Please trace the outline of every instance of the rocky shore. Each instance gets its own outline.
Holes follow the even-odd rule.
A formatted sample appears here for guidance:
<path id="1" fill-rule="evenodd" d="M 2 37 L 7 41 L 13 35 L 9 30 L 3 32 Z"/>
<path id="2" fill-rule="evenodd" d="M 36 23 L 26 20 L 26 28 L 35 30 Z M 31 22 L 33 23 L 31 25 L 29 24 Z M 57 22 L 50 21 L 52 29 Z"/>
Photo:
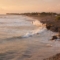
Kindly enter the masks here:
<path id="1" fill-rule="evenodd" d="M 41 16 L 35 15 L 37 16 L 32 15 L 32 17 L 30 14 L 29 18 L 30 17 L 37 19 L 44 24 L 46 24 L 46 28 L 49 30 L 54 31 L 52 32 L 57 32 L 59 37 L 60 37 L 60 20 L 56 20 L 56 16 L 55 15 L 53 16 Z M 55 36 L 56 36 L 56 35 L 55 34 Z"/>
<path id="2" fill-rule="evenodd" d="M 44 17 L 36 16 L 29 16 L 39 20 L 41 21 L 39 22 L 43 22 L 41 23 L 46 24 L 46 28 L 49 30 L 54 31 L 52 32 L 57 32 L 58 34 L 51 37 L 51 40 L 55 40 L 59 39 L 60 41 L 60 20 L 58 21 L 56 21 L 56 16 L 42 16 Z M 57 54 L 51 57 L 49 57 L 43 60 L 60 60 L 60 53 L 57 53 Z"/>

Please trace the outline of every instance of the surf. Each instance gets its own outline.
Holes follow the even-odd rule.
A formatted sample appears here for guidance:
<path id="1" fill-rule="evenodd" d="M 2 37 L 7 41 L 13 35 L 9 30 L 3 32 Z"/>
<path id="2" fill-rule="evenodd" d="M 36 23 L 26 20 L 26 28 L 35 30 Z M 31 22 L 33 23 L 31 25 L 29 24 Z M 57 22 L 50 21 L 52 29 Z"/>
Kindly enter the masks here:
<path id="1" fill-rule="evenodd" d="M 0 18 L 0 23 L 1 21 L 0 28 L 0 32 L 2 32 L 4 33 L 1 33 L 2 38 L 4 37 L 4 39 L 8 38 L 12 38 L 19 37 L 19 36 L 23 38 L 26 38 L 31 37 L 37 34 L 39 34 L 45 30 L 46 29 L 44 24 L 43 24 L 38 20 L 30 17 L 24 16 L 12 16 L 8 15 L 10 16 L 6 15 L 8 16 L 2 16 L 2 18 Z M 5 17 L 5 18 L 4 19 L 4 17 Z M 3 34 L 3 37 L 2 35 Z M 5 36 L 6 36 L 6 37 L 5 38 Z"/>
<path id="2" fill-rule="evenodd" d="M 32 22 L 32 24 L 38 27 L 38 28 L 29 32 L 28 32 L 24 35 L 21 37 L 30 37 L 34 35 L 42 33 L 45 29 L 46 31 L 46 25 L 41 23 L 39 20 L 36 20 Z"/>

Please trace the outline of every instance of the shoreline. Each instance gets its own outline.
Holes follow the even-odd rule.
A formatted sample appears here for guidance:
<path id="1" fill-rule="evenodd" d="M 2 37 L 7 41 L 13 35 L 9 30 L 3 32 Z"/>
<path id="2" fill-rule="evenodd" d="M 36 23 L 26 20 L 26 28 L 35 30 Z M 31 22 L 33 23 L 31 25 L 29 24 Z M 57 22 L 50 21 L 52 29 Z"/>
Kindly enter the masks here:
<path id="1" fill-rule="evenodd" d="M 42 16 L 44 17 L 38 16 L 31 15 L 29 16 L 28 14 L 28 17 L 35 19 L 36 19 L 42 23 L 43 24 L 45 24 L 46 28 L 51 31 L 54 32 L 58 33 L 57 34 L 57 35 L 52 36 L 52 39 L 56 37 L 56 38 L 60 40 L 60 21 L 56 21 L 56 16 Z"/>
<path id="2" fill-rule="evenodd" d="M 57 23 L 54 21 L 55 19 L 53 18 L 53 19 L 51 19 L 51 16 L 50 19 L 49 18 L 44 18 L 44 17 L 42 18 L 38 16 L 27 16 L 37 20 L 36 19 L 39 20 L 41 23 L 46 24 L 46 27 L 48 30 L 51 30 L 52 32 L 57 32 L 57 33 L 60 33 L 58 31 L 56 31 L 56 27 L 58 27 L 58 29 L 60 31 L 59 29 L 60 29 L 60 26 L 59 23 L 60 23 L 60 21 L 57 21 Z M 54 55 L 44 59 L 42 60 L 59 60 L 60 59 L 60 53 L 58 53 Z M 52 27 L 50 29 L 47 28 L 47 26 L 52 25 Z M 53 21 L 49 21 L 49 20 L 53 20 Z M 56 25 L 52 24 L 55 23 Z M 45 19 L 45 20 L 44 20 Z M 59 25 L 59 26 L 58 25 Z"/>
<path id="3" fill-rule="evenodd" d="M 35 16 L 31 15 L 29 16 L 28 14 L 28 17 L 32 17 L 31 18 L 39 20 L 41 23 L 46 24 L 46 26 L 50 26 L 52 27 L 48 30 L 50 30 L 54 32 L 58 32 L 58 31 L 55 31 L 56 27 L 58 27 L 58 30 L 60 31 L 59 27 L 60 29 L 60 21 L 56 21 L 55 17 L 56 19 L 56 16 L 46 16 L 40 17 L 42 16 Z M 48 28 L 47 27 L 47 29 L 48 29 Z"/>
<path id="4" fill-rule="evenodd" d="M 54 56 L 56 54 L 60 52 L 60 42 L 58 41 L 50 41 L 51 37 L 57 33 L 55 32 L 53 32 L 47 29 L 44 30 L 44 31 L 39 34 L 38 33 L 33 35 L 34 36 L 31 36 L 27 38 L 20 38 L 20 35 L 19 36 L 15 34 L 13 34 L 17 36 L 18 37 L 13 36 L 15 37 L 4 39 L 1 41 L 4 42 L 0 44 L 0 60 L 43 60 L 49 58 L 50 56 Z M 27 19 L 28 20 L 31 20 L 29 19 L 28 18 L 27 16 Z M 35 33 L 36 33 L 36 31 L 32 31 Z M 19 29 L 20 31 L 19 26 L 17 29 Z M 14 29 L 16 29 L 14 26 L 14 28 L 12 27 Z M 8 28 L 7 26 L 8 29 L 11 28 L 11 27 Z M 28 29 L 28 27 L 25 28 Z M 40 31 L 40 29 L 37 30 Z M 24 18 L 23 16 L 22 18 Z M 22 26 L 21 28 L 23 28 Z M 17 33 L 19 34 L 21 33 Z"/>

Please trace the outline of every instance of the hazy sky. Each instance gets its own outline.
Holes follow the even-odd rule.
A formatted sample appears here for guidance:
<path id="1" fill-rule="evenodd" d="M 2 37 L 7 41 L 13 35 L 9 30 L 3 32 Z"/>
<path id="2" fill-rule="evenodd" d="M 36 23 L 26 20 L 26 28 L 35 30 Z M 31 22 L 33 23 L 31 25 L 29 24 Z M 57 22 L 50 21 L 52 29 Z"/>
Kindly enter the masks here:
<path id="1" fill-rule="evenodd" d="M 11 13 L 11 12 L 15 13 L 16 11 L 16 13 L 29 12 L 44 12 L 42 11 L 49 12 L 59 12 L 60 14 L 60 0 L 0 0 L 0 13 L 7 13 L 7 12 Z"/>

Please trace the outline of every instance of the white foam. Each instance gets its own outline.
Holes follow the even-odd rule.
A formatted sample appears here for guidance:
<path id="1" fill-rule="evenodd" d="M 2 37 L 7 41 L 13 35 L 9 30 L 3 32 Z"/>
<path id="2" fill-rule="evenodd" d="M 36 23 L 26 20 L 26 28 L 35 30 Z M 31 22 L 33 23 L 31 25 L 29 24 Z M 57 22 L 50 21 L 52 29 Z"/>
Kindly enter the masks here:
<path id="1" fill-rule="evenodd" d="M 30 32 L 29 32 L 22 36 L 23 37 L 30 37 L 34 35 L 42 33 L 45 29 L 46 31 L 46 28 L 41 28 L 43 27 L 39 28 Z"/>
<path id="2" fill-rule="evenodd" d="M 22 16 L 13 16 L 15 15 L 11 16 L 10 15 L 8 16 L 0 16 L 1 17 L 3 18 L 0 18 L 0 27 L 6 27 L 4 28 L 0 28 L 0 32 L 5 32 L 7 35 L 7 33 L 12 35 L 10 36 L 14 35 L 18 35 L 17 34 L 19 35 L 19 33 L 24 36 L 21 37 L 28 37 L 32 36 L 36 34 L 38 34 L 45 30 L 45 28 L 43 24 L 38 20 L 26 17 Z M 29 30 L 25 28 L 23 30 L 23 27 L 32 27 L 30 26 L 34 27 L 35 30 L 30 29 L 32 30 Z M 22 27 L 22 29 L 18 28 L 16 27 Z M 37 29 L 35 29 L 35 26 L 37 26 Z M 8 27 L 9 27 L 9 28 L 8 29 Z M 12 28 L 13 27 L 15 28 Z"/>
<path id="3" fill-rule="evenodd" d="M 33 25 L 41 27 L 39 26 L 42 26 L 42 23 L 38 20 L 34 20 L 36 21 L 33 21 Z"/>
<path id="4" fill-rule="evenodd" d="M 40 26 L 36 29 L 26 33 L 23 37 L 29 37 L 40 33 L 44 31 L 45 29 L 46 31 L 45 25 L 43 25 L 40 21 L 37 20 L 33 21 L 33 25 L 38 26 Z"/>

